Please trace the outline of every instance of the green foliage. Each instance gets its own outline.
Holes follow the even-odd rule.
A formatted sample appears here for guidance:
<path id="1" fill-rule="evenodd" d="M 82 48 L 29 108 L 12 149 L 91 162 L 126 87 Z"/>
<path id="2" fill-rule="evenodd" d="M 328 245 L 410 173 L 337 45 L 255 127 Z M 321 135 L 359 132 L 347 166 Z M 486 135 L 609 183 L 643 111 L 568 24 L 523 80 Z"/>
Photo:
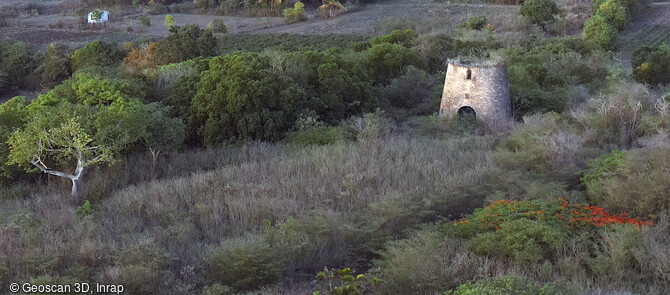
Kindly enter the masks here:
<path id="1" fill-rule="evenodd" d="M 473 30 L 482 30 L 487 23 L 487 21 L 486 16 L 481 16 L 477 17 L 471 17 L 469 18 L 465 21 L 457 25 L 456 28 L 462 29 Z"/>
<path id="2" fill-rule="evenodd" d="M 607 0 L 598 6 L 598 8 L 596 11 L 596 15 L 602 16 L 608 23 L 612 24 L 615 29 L 619 30 L 623 30 L 628 22 L 628 10 L 624 3 L 622 3 L 622 0 Z"/>
<path id="3" fill-rule="evenodd" d="M 249 240 L 229 241 L 224 242 L 220 247 L 213 250 L 207 261 L 213 279 L 224 285 L 230 286 L 236 290 L 248 290 L 276 282 L 282 277 L 281 258 L 268 244 L 259 240 Z"/>
<path id="4" fill-rule="evenodd" d="M 227 295 L 232 293 L 233 289 L 230 287 L 222 285 L 218 283 L 208 286 L 204 287 L 201 295 Z"/>
<path id="5" fill-rule="evenodd" d="M 568 295 L 577 294 L 576 290 L 567 283 L 561 283 L 555 282 L 540 284 L 531 280 L 522 277 L 510 276 L 503 276 L 481 281 L 465 283 L 454 290 L 445 292 L 444 295 L 506 295 L 510 294 L 527 295 Z"/>
<path id="6" fill-rule="evenodd" d="M 600 157 L 589 162 L 589 169 L 584 175 L 581 180 L 586 187 L 593 187 L 597 185 L 596 183 L 603 180 L 602 179 L 611 175 L 615 172 L 617 167 L 622 164 L 623 160 L 623 153 L 614 149 L 610 154 L 607 154 Z"/>
<path id="7" fill-rule="evenodd" d="M 403 75 L 397 78 L 393 79 L 391 83 L 383 89 L 383 97 L 390 107 L 401 109 L 412 115 L 425 115 L 434 113 L 439 106 L 443 83 L 440 75 L 432 75 L 423 70 L 417 68 L 413 66 L 408 66 Z"/>
<path id="8" fill-rule="evenodd" d="M 287 143 L 302 145 L 322 145 L 333 144 L 341 141 L 346 138 L 346 131 L 340 127 L 332 127 L 320 125 L 308 127 L 301 130 L 295 131 L 288 134 L 286 140 Z"/>
<path id="9" fill-rule="evenodd" d="M 635 49 L 632 54 L 633 78 L 639 82 L 651 84 L 666 84 L 670 82 L 670 78 L 666 74 L 670 68 L 670 45 L 665 44 L 655 47 L 647 47 L 645 46 Z"/>
<path id="10" fill-rule="evenodd" d="M 584 25 L 583 37 L 586 42 L 594 45 L 604 49 L 611 49 L 614 43 L 616 36 L 617 31 L 613 24 L 611 23 L 604 17 L 602 15 L 596 14 L 589 19 Z"/>
<path id="11" fill-rule="evenodd" d="M 210 30 L 204 30 L 195 25 L 187 25 L 183 26 L 170 26 L 170 35 L 158 43 L 158 49 L 156 55 L 157 64 L 166 64 L 179 62 L 189 60 L 198 57 L 209 57 L 215 55 L 216 43 L 216 39 Z"/>
<path id="12" fill-rule="evenodd" d="M 568 235 L 567 227 L 555 213 L 561 211 L 560 203 L 554 201 L 546 202 L 533 201 L 526 202 L 500 203 L 495 203 L 489 207 L 477 209 L 467 218 L 454 224 L 455 235 L 469 239 L 469 244 L 477 254 L 509 258 L 518 263 L 533 263 L 552 259 L 559 249 L 567 241 Z"/>
<path id="13" fill-rule="evenodd" d="M 341 120 L 353 115 L 369 112 L 379 106 L 378 98 L 372 86 L 371 78 L 364 67 L 356 57 L 342 53 L 337 50 L 330 50 L 322 53 L 312 52 L 299 53 L 287 57 L 287 63 L 292 63 L 297 59 L 306 58 L 307 65 L 304 69 L 293 68 L 291 74 L 294 80 L 299 82 L 308 92 L 308 107 L 327 123 L 336 124 Z"/>
<path id="14" fill-rule="evenodd" d="M 79 73 L 74 75 L 72 79 L 66 81 L 46 94 L 40 96 L 33 104 L 42 105 L 54 106 L 65 100 L 70 103 L 91 106 L 97 106 L 102 105 L 119 110 L 129 103 L 143 99 L 145 95 L 141 88 L 136 84 L 124 79 L 115 78 L 109 79 L 98 75 L 86 73 Z"/>
<path id="15" fill-rule="evenodd" d="M 94 212 L 94 210 L 91 205 L 89 200 L 86 200 L 84 204 L 76 208 L 74 214 L 77 218 L 82 219 L 92 215 Z"/>
<path id="16" fill-rule="evenodd" d="M 25 108 L 27 104 L 26 98 L 21 96 L 22 97 L 15 97 L 5 102 L 0 105 L 0 163 L 3 163 L 0 167 L 0 177 L 3 183 L 8 183 L 15 179 L 17 172 L 15 168 L 7 165 L 9 153 L 9 147 L 8 140 L 14 131 L 23 127 L 28 118 L 28 114 Z"/>
<path id="17" fill-rule="evenodd" d="M 531 24 L 535 24 L 539 26 L 545 31 L 547 26 L 554 23 L 556 19 L 556 17 L 561 11 L 553 0 L 525 0 L 519 12 L 519 14 L 526 18 Z"/>
<path id="18" fill-rule="evenodd" d="M 169 270 L 175 263 L 174 259 L 167 253 L 150 243 L 141 243 L 130 246 L 124 249 L 114 257 L 114 263 L 120 270 L 121 274 L 119 279 L 120 283 L 124 285 L 125 291 L 135 294 L 155 294 L 159 287 L 174 284 L 174 278 Z"/>
<path id="19" fill-rule="evenodd" d="M 167 116 L 168 109 L 157 103 L 152 103 L 143 106 L 144 117 L 143 118 L 146 130 L 143 139 L 150 150 L 157 153 L 167 153 L 174 152 L 180 149 L 185 137 L 185 126 L 180 118 L 171 118 Z"/>
<path id="20" fill-rule="evenodd" d="M 237 51 L 254 52 L 261 52 L 268 49 L 274 49 L 288 51 L 297 51 L 309 49 L 323 51 L 333 48 L 344 49 L 350 48 L 354 43 L 359 42 L 368 41 L 368 37 L 355 35 L 334 34 L 328 35 L 310 35 L 288 34 L 229 34 L 219 37 L 218 51 L 221 53 L 232 53 Z"/>
<path id="21" fill-rule="evenodd" d="M 214 58 L 210 62 L 210 70 L 203 72 L 197 93 L 193 100 L 193 117 L 200 126 L 198 134 L 204 144 L 208 146 L 213 146 L 229 141 L 253 139 L 270 140 L 278 140 L 281 134 L 290 128 L 296 117 L 295 113 L 301 109 L 304 104 L 305 92 L 289 78 L 280 74 L 269 67 L 268 60 L 252 53 L 238 53 Z"/>
<path id="22" fill-rule="evenodd" d="M 23 43 L 15 43 L 10 41 L 0 40 L 0 93 L 4 92 L 10 89 L 22 88 L 26 86 L 32 73 L 37 67 L 37 59 L 33 48 Z"/>
<path id="23" fill-rule="evenodd" d="M 388 43 L 391 44 L 398 44 L 404 47 L 410 48 L 414 45 L 416 40 L 417 36 L 412 30 L 406 30 L 402 31 L 398 30 L 394 30 L 391 34 L 380 36 L 373 38 L 370 42 L 372 46 L 377 45 Z"/>
<path id="24" fill-rule="evenodd" d="M 124 54 L 114 45 L 98 40 L 96 40 L 77 50 L 71 55 L 71 65 L 73 73 L 88 67 L 94 66 L 107 67 L 112 67 L 118 65 L 124 59 Z"/>
<path id="25" fill-rule="evenodd" d="M 151 26 L 151 23 L 149 17 L 145 15 L 141 15 L 137 18 L 139 22 L 139 23 L 147 27 Z"/>
<path id="26" fill-rule="evenodd" d="M 173 16 L 169 14 L 166 14 L 164 20 L 164 25 L 169 28 L 176 26 L 176 21 L 175 21 Z"/>
<path id="27" fill-rule="evenodd" d="M 287 23 L 291 23 L 298 22 L 306 20 L 305 14 L 304 10 L 305 6 L 302 2 L 299 1 L 295 3 L 293 8 L 288 8 L 283 11 L 284 18 Z"/>
<path id="28" fill-rule="evenodd" d="M 50 169 L 44 162 L 54 161 L 57 165 L 64 165 L 77 162 L 77 159 L 83 159 L 82 166 L 86 167 L 104 163 L 110 163 L 115 160 L 114 154 L 127 144 L 137 140 L 138 136 L 134 136 L 136 132 L 122 124 L 118 126 L 110 125 L 114 119 L 121 119 L 115 113 L 107 111 L 97 112 L 91 112 L 88 107 L 79 105 L 61 104 L 54 106 L 34 107 L 30 112 L 30 118 L 25 127 L 13 133 L 9 140 L 10 150 L 9 163 L 20 165 L 28 171 L 35 171 L 39 167 Z M 103 122 L 105 125 L 97 125 Z M 94 117 L 99 114 L 99 118 Z M 127 119 L 135 119 L 131 117 Z"/>
<path id="29" fill-rule="evenodd" d="M 382 283 L 380 279 L 376 278 L 370 279 L 363 274 L 356 275 L 350 268 L 338 269 L 334 269 L 330 270 L 326 267 L 323 272 L 319 272 L 316 276 L 317 281 L 321 282 L 325 290 L 323 295 L 360 295 L 365 294 L 374 289 L 378 285 Z M 316 295 L 321 294 L 321 291 L 317 291 L 312 294 Z"/>
<path id="30" fill-rule="evenodd" d="M 373 45 L 367 50 L 366 55 L 367 60 L 366 65 L 371 72 L 376 82 L 380 83 L 384 83 L 389 81 L 393 78 L 400 76 L 403 68 L 411 65 L 420 68 L 425 68 L 425 62 L 414 49 L 408 48 L 396 43 L 381 43 Z"/>
<path id="31" fill-rule="evenodd" d="M 91 19 L 94 21 L 100 21 L 102 18 L 102 14 L 103 16 L 104 11 L 99 9 L 97 9 L 91 12 Z"/>
<path id="32" fill-rule="evenodd" d="M 668 195 L 666 191 L 670 188 L 668 184 L 668 175 L 664 170 L 670 159 L 667 155 L 668 150 L 664 148 L 641 150 L 622 152 L 615 151 L 589 163 L 589 167 L 582 179 L 587 195 L 594 203 L 616 212 L 630 212 L 637 215 L 659 214 L 668 209 Z"/>
<path id="33" fill-rule="evenodd" d="M 208 24 L 207 29 L 208 29 L 215 33 L 228 33 L 228 28 L 224 23 L 222 19 L 214 19 Z"/>
<path id="34" fill-rule="evenodd" d="M 42 73 L 42 85 L 48 88 L 52 88 L 71 76 L 70 67 L 70 59 L 67 53 L 67 48 L 62 45 L 52 43 L 47 48 Z"/>

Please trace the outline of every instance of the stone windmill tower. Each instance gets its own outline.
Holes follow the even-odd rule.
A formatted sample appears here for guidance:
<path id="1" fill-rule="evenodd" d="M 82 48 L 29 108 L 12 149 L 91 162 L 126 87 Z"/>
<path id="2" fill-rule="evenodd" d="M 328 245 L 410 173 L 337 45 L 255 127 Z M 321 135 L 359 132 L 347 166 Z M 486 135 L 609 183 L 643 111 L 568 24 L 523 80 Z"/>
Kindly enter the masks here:
<path id="1" fill-rule="evenodd" d="M 506 63 L 489 61 L 481 62 L 472 62 L 465 60 L 449 60 L 447 70 L 440 110 L 440 115 L 449 117 L 460 116 L 473 116 L 480 120 L 492 122 L 512 120 L 512 114 Z"/>

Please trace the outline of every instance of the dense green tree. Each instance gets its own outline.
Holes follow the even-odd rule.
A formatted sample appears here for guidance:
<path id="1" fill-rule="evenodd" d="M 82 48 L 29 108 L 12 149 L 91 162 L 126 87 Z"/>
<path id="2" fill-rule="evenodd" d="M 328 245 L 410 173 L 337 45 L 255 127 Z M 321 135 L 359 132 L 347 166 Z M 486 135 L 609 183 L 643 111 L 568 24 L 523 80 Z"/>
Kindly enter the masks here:
<path id="1" fill-rule="evenodd" d="M 5 91 L 9 88 L 22 88 L 26 86 L 27 79 L 33 72 L 36 69 L 38 60 L 36 58 L 35 49 L 23 43 L 16 43 L 9 41 L 0 41 L 0 80 L 4 80 L 5 87 Z M 2 92 L 2 85 L 0 85 L 0 92 Z M 4 79 L 1 76 L 4 71 Z"/>
<path id="2" fill-rule="evenodd" d="M 42 66 L 42 75 L 41 79 L 43 87 L 52 88 L 63 81 L 69 78 L 71 74 L 70 69 L 70 60 L 67 53 L 67 49 L 64 45 L 51 43 L 47 48 L 44 62 Z"/>
<path id="3" fill-rule="evenodd" d="M 9 163 L 18 165 L 30 172 L 37 171 L 70 179 L 72 183 L 72 195 L 77 196 L 80 188 L 83 174 L 85 169 L 98 164 L 114 162 L 116 154 L 127 145 L 137 140 L 139 133 L 133 126 L 139 126 L 138 122 L 141 118 L 127 112 L 114 112 L 108 109 L 63 102 L 53 106 L 39 106 L 29 107 L 29 118 L 26 125 L 13 133 L 9 140 L 10 150 Z M 65 172 L 71 168 L 73 172 Z"/>
<path id="4" fill-rule="evenodd" d="M 83 174 L 88 167 L 114 162 L 120 153 L 145 145 L 151 150 L 154 157 L 158 157 L 160 151 L 174 150 L 180 146 L 183 139 L 183 125 L 179 119 L 170 119 L 166 114 L 166 110 L 156 104 L 147 105 L 142 103 L 143 92 L 135 85 L 119 79 L 106 79 L 90 74 L 76 74 L 73 78 L 56 87 L 48 93 L 31 102 L 26 108 L 26 124 L 12 134 L 8 141 L 10 146 L 9 163 L 18 165 L 30 172 L 37 171 L 70 179 L 72 183 L 72 195 L 76 196 L 80 190 Z"/>
<path id="5" fill-rule="evenodd" d="M 159 64 L 166 64 L 179 62 L 189 60 L 198 57 L 209 57 L 215 54 L 217 42 L 211 31 L 212 30 L 204 30 L 195 25 L 186 25 L 184 26 L 174 26 L 170 27 L 170 35 L 163 40 L 158 45 L 158 49 L 156 53 L 156 59 Z"/>
<path id="6" fill-rule="evenodd" d="M 289 78 L 279 73 L 270 67 L 267 59 L 251 53 L 237 53 L 213 58 L 210 62 L 210 70 L 203 72 L 197 94 L 193 101 L 193 118 L 201 126 L 197 132 L 205 145 L 212 146 L 228 141 L 255 139 L 272 141 L 280 138 L 281 134 L 291 127 L 297 115 L 304 104 L 305 94 L 303 90 Z"/>
<path id="7" fill-rule="evenodd" d="M 561 11 L 553 0 L 525 0 L 519 12 L 519 13 L 528 20 L 531 24 L 535 24 L 539 26 L 544 30 L 546 30 L 546 26 L 551 24 L 555 22 L 556 17 Z"/>
<path id="8" fill-rule="evenodd" d="M 73 73 L 90 66 L 112 67 L 118 65 L 122 61 L 125 56 L 122 51 L 118 49 L 115 45 L 98 40 L 96 40 L 77 50 L 71 55 L 71 67 Z"/>
<path id="9" fill-rule="evenodd" d="M 167 116 L 165 107 L 157 103 L 151 103 L 144 106 L 143 114 L 146 116 L 143 117 L 146 130 L 143 138 L 152 157 L 152 167 L 155 167 L 158 157 L 163 153 L 175 152 L 179 149 L 184 141 L 185 135 L 185 126 L 180 118 L 171 118 Z"/>
<path id="10" fill-rule="evenodd" d="M 604 17 L 602 15 L 596 14 L 589 19 L 584 25 L 583 37 L 586 42 L 593 44 L 601 48 L 605 49 L 609 49 L 613 46 L 617 31 L 613 24 L 611 23 Z"/>
<path id="11" fill-rule="evenodd" d="M 401 74 L 404 67 L 412 65 L 418 68 L 425 68 L 425 63 L 416 50 L 409 48 L 407 48 L 399 44 L 389 43 L 380 43 L 373 46 L 367 50 L 367 67 L 374 77 L 375 81 L 379 83 L 384 83 L 388 82 L 393 78 L 397 77 Z"/>
<path id="12" fill-rule="evenodd" d="M 9 165 L 7 165 L 9 153 L 9 146 L 7 142 L 12 133 L 17 129 L 22 127 L 25 123 L 27 118 L 27 112 L 25 108 L 27 104 L 26 98 L 22 96 L 15 97 L 5 102 L 0 105 L 0 165 L 0 179 L 5 183 L 11 182 L 13 174 L 16 173 L 16 169 Z"/>
<path id="13" fill-rule="evenodd" d="M 293 52 L 286 55 L 282 70 L 286 74 L 299 84 L 306 91 L 308 99 L 308 108 L 314 111 L 320 119 L 330 124 L 336 124 L 341 120 L 353 115 L 370 112 L 379 106 L 378 96 L 372 85 L 373 81 L 368 71 L 364 66 L 364 56 L 339 51 L 335 48 L 324 52 L 309 51 L 299 52 Z"/>
<path id="14" fill-rule="evenodd" d="M 628 21 L 628 10 L 624 3 L 621 2 L 621 0 L 608 0 L 600 4 L 597 9 L 596 14 L 602 16 L 605 20 L 611 24 L 618 30 L 624 29 Z"/>
<path id="15" fill-rule="evenodd" d="M 665 44 L 655 47 L 642 47 L 635 50 L 632 57 L 633 73 L 633 78 L 638 81 L 651 84 L 666 84 L 670 82 L 670 76 L 667 75 L 670 71 L 670 45 Z"/>
<path id="16" fill-rule="evenodd" d="M 123 108 L 126 104 L 135 100 L 140 100 L 144 98 L 145 94 L 140 87 L 135 83 L 121 79 L 111 79 L 88 73 L 78 73 L 73 76 L 73 78 L 65 81 L 46 94 L 39 97 L 36 103 L 43 105 L 55 105 L 64 100 L 74 104 L 93 105 L 103 105 L 116 108 Z"/>

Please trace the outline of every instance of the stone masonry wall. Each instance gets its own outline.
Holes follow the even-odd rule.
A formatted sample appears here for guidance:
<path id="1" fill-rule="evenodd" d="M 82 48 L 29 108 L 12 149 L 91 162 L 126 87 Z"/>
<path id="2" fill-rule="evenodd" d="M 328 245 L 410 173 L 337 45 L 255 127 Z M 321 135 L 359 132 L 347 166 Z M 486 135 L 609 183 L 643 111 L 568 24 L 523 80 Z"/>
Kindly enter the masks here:
<path id="1" fill-rule="evenodd" d="M 454 63 L 450 62 L 448 65 L 440 110 L 440 115 L 451 117 L 456 116 L 458 111 L 461 107 L 467 106 L 471 107 L 475 110 L 477 119 L 488 120 L 512 120 L 512 115 L 507 72 L 506 65 L 503 63 L 492 65 L 475 65 Z M 467 79 L 467 71 L 471 70 L 471 79 Z"/>

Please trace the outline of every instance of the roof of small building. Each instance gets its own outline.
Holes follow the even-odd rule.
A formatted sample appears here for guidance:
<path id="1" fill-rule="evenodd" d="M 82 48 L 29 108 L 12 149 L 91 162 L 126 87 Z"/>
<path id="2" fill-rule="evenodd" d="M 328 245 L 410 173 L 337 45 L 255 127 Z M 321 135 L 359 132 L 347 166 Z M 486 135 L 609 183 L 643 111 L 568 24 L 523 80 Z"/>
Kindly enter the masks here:
<path id="1" fill-rule="evenodd" d="M 483 58 L 474 58 L 470 57 L 466 58 L 459 57 L 450 59 L 447 60 L 447 64 L 452 64 L 457 66 L 470 67 L 495 67 L 505 63 L 504 59 L 497 57 L 487 59 Z"/>

